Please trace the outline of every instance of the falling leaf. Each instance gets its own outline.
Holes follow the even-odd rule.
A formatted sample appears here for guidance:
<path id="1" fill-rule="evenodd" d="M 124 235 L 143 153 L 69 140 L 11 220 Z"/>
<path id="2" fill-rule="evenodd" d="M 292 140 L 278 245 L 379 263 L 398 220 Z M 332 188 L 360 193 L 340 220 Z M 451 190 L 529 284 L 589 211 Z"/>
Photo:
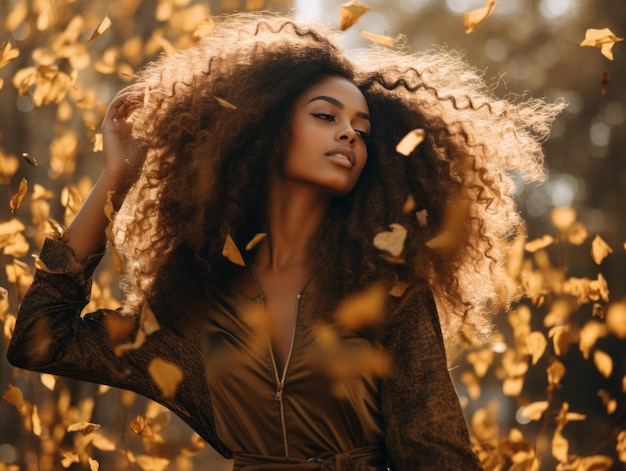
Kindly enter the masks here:
<path id="1" fill-rule="evenodd" d="M 611 248 L 600 236 L 601 235 L 596 235 L 592 243 L 591 254 L 592 252 L 592 257 L 596 264 L 600 265 L 605 257 L 614 251 Z"/>
<path id="2" fill-rule="evenodd" d="M 18 192 L 11 198 L 10 202 L 10 206 L 12 215 L 15 215 L 20 206 L 20 205 L 28 190 L 28 184 L 26 179 L 22 177 L 19 187 Z"/>
<path id="3" fill-rule="evenodd" d="M 40 437 L 41 437 L 42 429 L 41 419 L 39 414 L 37 405 L 33 404 L 32 408 L 31 417 L 32 431 L 35 436 Z"/>
<path id="4" fill-rule="evenodd" d="M 594 364 L 599 372 L 606 378 L 610 377 L 613 371 L 613 361 L 610 355 L 605 352 L 601 350 L 596 350 L 593 355 L 593 360 Z"/>
<path id="5" fill-rule="evenodd" d="M 103 150 L 103 134 L 101 133 L 96 133 L 94 137 L 94 141 L 92 150 L 94 151 L 92 152 L 99 152 Z"/>
<path id="6" fill-rule="evenodd" d="M 426 209 L 421 210 L 416 212 L 416 217 L 421 228 L 422 227 L 427 227 L 428 225 L 428 213 Z"/>
<path id="7" fill-rule="evenodd" d="M 396 151 L 400 154 L 405 156 L 409 156 L 415 149 L 424 139 L 425 133 L 423 129 L 414 129 L 407 133 L 400 141 L 396 146 Z"/>
<path id="8" fill-rule="evenodd" d="M 549 406 L 549 401 L 538 401 L 527 405 L 527 406 L 521 408 L 520 413 L 521 416 L 533 421 L 538 421 L 542 418 L 543 413 Z"/>
<path id="9" fill-rule="evenodd" d="M 146 438 L 155 438 L 152 431 L 152 427 L 144 415 L 139 415 L 131 421 L 130 426 L 131 430 L 138 435 L 140 435 Z"/>
<path id="10" fill-rule="evenodd" d="M 13 60 L 18 57 L 20 53 L 18 49 L 12 48 L 11 43 L 7 41 L 0 46 L 0 69 L 6 65 Z"/>
<path id="11" fill-rule="evenodd" d="M 22 157 L 23 157 L 25 161 L 35 168 L 38 167 L 38 163 L 36 159 L 34 157 L 27 153 L 22 153 Z"/>
<path id="12" fill-rule="evenodd" d="M 550 364 L 546 371 L 548 379 L 549 385 L 558 385 L 565 374 L 566 370 L 564 365 L 560 361 L 553 359 Z"/>
<path id="13" fill-rule="evenodd" d="M 617 439 L 617 443 L 616 450 L 618 454 L 620 462 L 626 463 L 626 429 L 619 432 Z M 623 390 L 626 391 L 626 388 Z"/>
<path id="14" fill-rule="evenodd" d="M 608 307 L 605 318 L 607 330 L 621 340 L 626 339 L 626 298 L 618 302 L 611 303 Z"/>
<path id="15" fill-rule="evenodd" d="M 393 223 L 389 225 L 390 231 L 384 231 L 375 235 L 373 239 L 373 244 L 377 249 L 388 252 L 393 257 L 400 257 L 400 256 L 404 250 L 404 245 L 407 234 L 407 230 L 401 224 Z"/>
<path id="16" fill-rule="evenodd" d="M 470 371 L 466 371 L 461 374 L 460 380 L 465 384 L 469 395 L 472 400 L 476 400 L 480 397 L 481 393 L 481 388 L 480 383 L 478 379 L 475 374 Z"/>
<path id="17" fill-rule="evenodd" d="M 148 303 L 144 302 L 141 313 L 140 318 L 140 324 L 143 331 L 148 335 L 150 335 L 159 330 L 160 330 L 160 326 L 155 316 Z"/>
<path id="18" fill-rule="evenodd" d="M 226 100 L 218 97 L 217 96 L 213 96 L 218 103 L 224 108 L 230 110 L 235 110 L 238 108 L 237 107 Z"/>
<path id="19" fill-rule="evenodd" d="M 94 433 L 89 436 L 91 445 L 100 450 L 105 451 L 115 451 L 116 447 L 115 443 L 109 439 L 103 436 L 98 433 Z"/>
<path id="20" fill-rule="evenodd" d="M 450 197 L 446 205 L 442 224 L 439 233 L 434 237 L 426 242 L 425 245 L 434 251 L 443 254 L 451 253 L 458 249 L 463 243 L 466 236 L 467 224 L 470 208 L 470 200 L 461 194 Z"/>
<path id="21" fill-rule="evenodd" d="M 68 426 L 67 429 L 68 432 L 79 432 L 83 435 L 86 436 L 92 433 L 101 427 L 101 425 L 93 423 L 85 422 L 78 422 L 80 423 L 75 423 Z"/>
<path id="22" fill-rule="evenodd" d="M 378 323 L 382 320 L 385 310 L 385 303 L 387 294 L 382 284 L 375 284 L 365 290 L 352 295 L 341 301 L 335 312 L 334 318 L 337 324 L 342 328 L 349 331 L 355 331 L 367 326 L 371 326 Z"/>
<path id="23" fill-rule="evenodd" d="M 170 462 L 168 459 L 145 455 L 141 455 L 136 458 L 136 463 L 140 466 L 143 471 L 166 471 L 168 467 Z"/>
<path id="24" fill-rule="evenodd" d="M 524 246 L 524 248 L 527 252 L 532 253 L 536 252 L 550 245 L 554 242 L 554 237 L 549 235 L 545 235 L 540 238 L 538 238 L 526 243 Z"/>
<path id="25" fill-rule="evenodd" d="M 612 50 L 614 43 L 625 40 L 622 38 L 618 38 L 609 28 L 597 29 L 590 28 L 586 30 L 585 39 L 578 46 L 587 46 L 600 48 L 603 55 L 610 60 L 613 60 L 613 55 Z"/>
<path id="26" fill-rule="evenodd" d="M 529 334 L 526 339 L 527 348 L 532 356 L 532 364 L 535 365 L 544 353 L 547 346 L 547 341 L 545 337 L 542 333 L 538 331 L 534 331 Z"/>
<path id="27" fill-rule="evenodd" d="M 392 287 L 389 292 L 390 295 L 394 297 L 401 297 L 405 292 L 409 285 L 408 282 L 403 281 L 399 279 Z"/>
<path id="28" fill-rule="evenodd" d="M 569 446 L 568 440 L 563 437 L 562 432 L 562 426 L 558 426 L 555 431 L 552 442 L 552 454 L 558 461 L 562 463 L 567 462 Z"/>
<path id="29" fill-rule="evenodd" d="M 553 209 L 550 213 L 550 218 L 552 223 L 555 227 L 561 231 L 565 231 L 575 222 L 577 217 L 576 210 L 570 207 L 559 207 Z"/>
<path id="30" fill-rule="evenodd" d="M 98 471 L 99 469 L 99 462 L 96 460 L 90 457 L 89 456 L 88 460 L 90 471 Z"/>
<path id="31" fill-rule="evenodd" d="M 403 214 L 407 214 L 413 211 L 416 207 L 416 202 L 412 194 L 409 194 L 406 199 L 402 209 Z"/>
<path id="32" fill-rule="evenodd" d="M 227 235 L 222 251 L 222 255 L 233 263 L 241 266 L 245 266 L 245 263 L 241 254 L 233 239 L 232 239 L 230 235 Z"/>
<path id="33" fill-rule="evenodd" d="M 617 402 L 615 398 L 611 397 L 607 391 L 603 390 L 599 390 L 598 395 L 601 399 L 606 411 L 609 415 L 613 414 L 617 408 Z"/>
<path id="34" fill-rule="evenodd" d="M 344 31 L 354 25 L 370 8 L 354 0 L 341 5 L 340 14 L 340 30 Z"/>
<path id="35" fill-rule="evenodd" d="M 390 48 L 392 48 L 394 44 L 394 39 L 388 36 L 380 35 L 361 30 L 358 32 L 365 38 L 371 41 L 381 44 Z"/>
<path id="36" fill-rule="evenodd" d="M 495 7 L 498 5 L 495 0 L 488 0 L 485 7 L 482 7 L 471 11 L 464 14 L 464 21 L 465 33 L 469 34 L 476 30 L 492 13 Z"/>
<path id="37" fill-rule="evenodd" d="M 56 383 L 56 379 L 54 375 L 42 373 L 40 376 L 40 379 L 42 383 L 48 390 L 53 391 L 55 387 Z"/>
<path id="38" fill-rule="evenodd" d="M 157 357 L 158 358 L 153 359 L 148 366 L 148 371 L 153 380 L 160 390 L 165 398 L 173 398 L 180 383 L 183 379 L 183 372 L 177 365 Z"/>
<path id="39" fill-rule="evenodd" d="M 75 453 L 70 451 L 62 451 L 60 452 L 61 460 L 61 465 L 65 468 L 69 468 L 72 464 L 73 463 L 79 463 L 80 461 L 78 454 Z"/>
<path id="40" fill-rule="evenodd" d="M 88 42 L 90 42 L 101 35 L 105 32 L 111 27 L 112 23 L 108 16 L 109 15 L 105 15 L 104 19 L 103 19 L 92 34 Z"/>
<path id="41" fill-rule="evenodd" d="M 11 384 L 10 383 L 3 395 L 3 399 L 4 399 L 9 403 L 16 407 L 20 412 L 24 407 L 24 398 L 21 389 Z"/>
<path id="42" fill-rule="evenodd" d="M 252 249 L 253 248 L 264 239 L 267 235 L 267 233 L 258 233 L 250 240 L 245 247 L 245 250 L 248 251 Z"/>

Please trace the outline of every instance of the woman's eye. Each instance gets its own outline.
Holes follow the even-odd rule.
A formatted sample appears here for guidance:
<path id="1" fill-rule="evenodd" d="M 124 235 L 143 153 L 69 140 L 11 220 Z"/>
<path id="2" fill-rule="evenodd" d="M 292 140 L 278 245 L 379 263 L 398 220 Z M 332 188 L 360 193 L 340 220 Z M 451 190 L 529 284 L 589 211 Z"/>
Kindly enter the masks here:
<path id="1" fill-rule="evenodd" d="M 335 118 L 333 115 L 324 113 L 314 113 L 313 116 L 324 120 L 327 121 L 331 121 L 331 122 L 335 120 Z"/>
<path id="2" fill-rule="evenodd" d="M 365 141 L 367 141 L 369 137 L 369 133 L 365 131 L 362 131 L 356 130 L 355 133 Z"/>

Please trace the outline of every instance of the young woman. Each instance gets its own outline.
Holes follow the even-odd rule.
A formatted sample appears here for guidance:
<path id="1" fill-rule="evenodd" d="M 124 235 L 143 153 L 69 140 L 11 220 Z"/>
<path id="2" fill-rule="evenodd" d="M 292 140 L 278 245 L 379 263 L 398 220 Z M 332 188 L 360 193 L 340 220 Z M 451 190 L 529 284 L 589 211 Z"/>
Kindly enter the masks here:
<path id="1" fill-rule="evenodd" d="M 104 169 L 89 198 L 63 236 L 46 240 L 35 280 L 21 307 L 8 357 L 17 366 L 133 390 L 169 407 L 225 457 L 233 457 L 236 470 L 356 469 L 369 470 L 481 469 L 470 445 L 466 425 L 447 369 L 443 332 L 451 336 L 464 322 L 483 336 L 486 328 L 485 314 L 508 303 L 516 291 L 505 275 L 502 241 L 521 225 L 510 195 L 516 190 L 510 174 L 541 178 L 541 142 L 560 107 L 535 100 L 517 104 L 492 97 L 477 75 L 452 53 L 406 54 L 376 49 L 355 62 L 348 59 L 327 29 L 278 16 L 238 15 L 223 19 L 213 34 L 189 49 L 164 57 L 146 69 L 136 84 L 118 93 L 103 120 Z M 102 255 L 108 222 L 104 209 L 110 194 L 116 210 L 111 234 L 127 265 L 125 305 L 119 312 L 102 310 L 80 317 L 81 309 L 88 303 L 91 275 Z M 151 368 L 157 358 L 183 373 L 174 391 L 165 391 Z M 395 150 L 400 140 L 415 128 L 423 130 L 424 140 L 405 157 Z"/>

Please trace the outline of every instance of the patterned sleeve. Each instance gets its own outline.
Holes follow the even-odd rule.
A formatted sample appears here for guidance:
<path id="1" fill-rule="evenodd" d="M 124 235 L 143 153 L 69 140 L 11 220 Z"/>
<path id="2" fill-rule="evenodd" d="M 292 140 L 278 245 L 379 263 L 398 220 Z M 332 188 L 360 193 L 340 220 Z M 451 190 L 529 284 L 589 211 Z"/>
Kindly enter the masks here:
<path id="1" fill-rule="evenodd" d="M 389 318 L 384 339 L 385 347 L 392 357 L 392 373 L 382 384 L 382 402 L 385 425 L 386 444 L 393 471 L 421 470 L 462 470 L 467 471 L 483 469 L 477 457 L 471 449 L 467 427 L 448 369 L 442 334 L 434 300 L 430 292 L 425 290 L 418 290 L 406 295 Z"/>

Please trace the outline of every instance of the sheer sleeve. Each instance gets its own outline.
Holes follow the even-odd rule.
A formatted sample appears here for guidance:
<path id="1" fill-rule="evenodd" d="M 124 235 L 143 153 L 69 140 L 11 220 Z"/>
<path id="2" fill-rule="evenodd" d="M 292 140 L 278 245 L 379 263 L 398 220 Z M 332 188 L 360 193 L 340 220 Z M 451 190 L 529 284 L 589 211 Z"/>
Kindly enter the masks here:
<path id="1" fill-rule="evenodd" d="M 392 373 L 382 384 L 382 401 L 385 424 L 386 445 L 393 470 L 403 471 L 414 470 L 444 470 L 448 469 L 481 470 L 482 466 L 470 446 L 467 426 L 448 369 L 441 330 L 434 300 L 430 292 L 425 290 L 415 290 L 405 296 L 393 311 L 388 321 L 384 339 L 385 346 L 392 358 Z"/>

